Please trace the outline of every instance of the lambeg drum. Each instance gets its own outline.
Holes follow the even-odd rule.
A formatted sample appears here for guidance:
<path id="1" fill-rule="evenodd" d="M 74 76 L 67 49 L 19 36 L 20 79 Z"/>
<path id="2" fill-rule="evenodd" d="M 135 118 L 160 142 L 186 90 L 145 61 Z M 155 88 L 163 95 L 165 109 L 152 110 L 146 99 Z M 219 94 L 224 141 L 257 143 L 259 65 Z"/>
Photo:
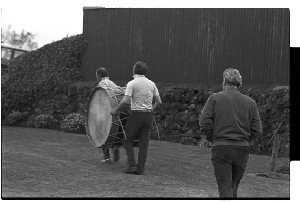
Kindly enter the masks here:
<path id="1" fill-rule="evenodd" d="M 111 115 L 111 110 L 116 108 L 119 102 L 123 97 L 125 88 L 115 89 L 108 88 L 104 88 L 97 86 L 92 91 L 90 95 L 87 103 L 86 120 L 86 132 L 89 139 L 92 144 L 96 147 L 101 147 L 106 144 L 109 147 L 116 147 L 122 145 L 123 138 L 127 138 L 124 130 L 124 126 L 127 119 L 127 115 L 123 112 L 120 113 L 120 117 L 117 115 Z"/>

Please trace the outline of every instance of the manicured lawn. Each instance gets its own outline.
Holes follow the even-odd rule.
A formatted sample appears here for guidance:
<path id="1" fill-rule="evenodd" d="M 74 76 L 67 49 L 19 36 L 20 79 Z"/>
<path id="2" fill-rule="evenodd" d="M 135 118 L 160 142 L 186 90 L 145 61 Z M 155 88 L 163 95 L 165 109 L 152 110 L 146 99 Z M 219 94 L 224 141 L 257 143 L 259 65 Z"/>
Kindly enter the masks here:
<path id="1" fill-rule="evenodd" d="M 25 198 L 49 197 L 68 198 L 104 198 L 108 197 L 127 198 L 133 197 L 172 198 L 214 198 L 218 198 L 217 187 L 213 173 L 213 169 L 210 159 L 211 154 L 209 149 L 161 141 L 150 141 L 146 170 L 143 176 L 130 175 L 123 173 L 126 166 L 126 156 L 123 148 L 121 148 L 121 158 L 119 162 L 110 164 L 99 163 L 102 156 L 97 148 L 93 147 L 86 135 L 73 134 L 43 129 L 37 129 L 3 126 L 2 131 L 2 186 L 2 198 L 20 197 Z M 271 179 L 254 175 L 258 173 L 267 173 L 270 166 L 270 157 L 266 156 L 250 155 L 247 171 L 240 185 L 238 196 L 243 197 L 257 198 L 282 197 L 288 198 L 290 194 L 290 182 L 286 180 Z M 281 158 L 280 164 L 289 161 Z"/>

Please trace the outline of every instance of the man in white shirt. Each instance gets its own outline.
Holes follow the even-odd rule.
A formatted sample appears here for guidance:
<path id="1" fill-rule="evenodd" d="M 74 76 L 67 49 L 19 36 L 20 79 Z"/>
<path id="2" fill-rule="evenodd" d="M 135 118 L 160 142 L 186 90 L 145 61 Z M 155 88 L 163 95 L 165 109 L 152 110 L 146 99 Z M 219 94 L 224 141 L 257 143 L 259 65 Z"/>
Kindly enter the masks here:
<path id="1" fill-rule="evenodd" d="M 133 80 L 128 83 L 126 88 L 124 97 L 123 98 L 116 109 L 111 112 L 112 114 L 116 114 L 124 104 L 131 100 L 131 113 L 128 118 L 125 128 L 126 139 L 124 139 L 123 145 L 126 151 L 128 158 L 128 163 L 129 169 L 124 173 L 141 175 L 144 173 L 148 150 L 149 140 L 153 122 L 153 117 L 152 112 L 156 107 L 162 103 L 159 94 L 158 90 L 154 82 L 153 82 L 144 76 L 147 72 L 147 67 L 145 63 L 139 61 L 134 64 L 133 70 Z M 139 147 L 138 162 L 136 165 L 134 155 L 133 142 L 137 137 L 139 140 Z M 155 102 L 153 106 L 152 105 L 153 98 Z"/>

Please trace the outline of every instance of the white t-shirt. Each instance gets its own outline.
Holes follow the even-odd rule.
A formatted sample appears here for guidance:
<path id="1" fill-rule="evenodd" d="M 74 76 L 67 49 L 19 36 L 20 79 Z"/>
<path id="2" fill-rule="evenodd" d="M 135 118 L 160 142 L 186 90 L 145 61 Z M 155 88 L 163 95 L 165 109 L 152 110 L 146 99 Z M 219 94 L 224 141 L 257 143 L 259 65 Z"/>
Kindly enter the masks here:
<path id="1" fill-rule="evenodd" d="M 124 94 L 131 97 L 131 110 L 151 110 L 152 106 L 153 96 L 159 96 L 159 93 L 157 88 L 154 82 L 150 80 L 143 75 L 133 75 L 134 79 L 128 83 Z"/>

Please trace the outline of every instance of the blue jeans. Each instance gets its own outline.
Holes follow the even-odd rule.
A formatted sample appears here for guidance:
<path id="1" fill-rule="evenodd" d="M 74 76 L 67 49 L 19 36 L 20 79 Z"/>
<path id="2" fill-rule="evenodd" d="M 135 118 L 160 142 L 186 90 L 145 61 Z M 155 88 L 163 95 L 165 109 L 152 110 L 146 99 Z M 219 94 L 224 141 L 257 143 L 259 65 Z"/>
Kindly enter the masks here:
<path id="1" fill-rule="evenodd" d="M 222 146 L 216 146 L 212 148 L 212 158 L 211 158 L 214 168 L 214 174 L 218 185 L 219 197 L 222 198 L 237 198 L 237 192 L 240 181 L 243 177 L 247 164 L 249 156 L 249 147 Z"/>

